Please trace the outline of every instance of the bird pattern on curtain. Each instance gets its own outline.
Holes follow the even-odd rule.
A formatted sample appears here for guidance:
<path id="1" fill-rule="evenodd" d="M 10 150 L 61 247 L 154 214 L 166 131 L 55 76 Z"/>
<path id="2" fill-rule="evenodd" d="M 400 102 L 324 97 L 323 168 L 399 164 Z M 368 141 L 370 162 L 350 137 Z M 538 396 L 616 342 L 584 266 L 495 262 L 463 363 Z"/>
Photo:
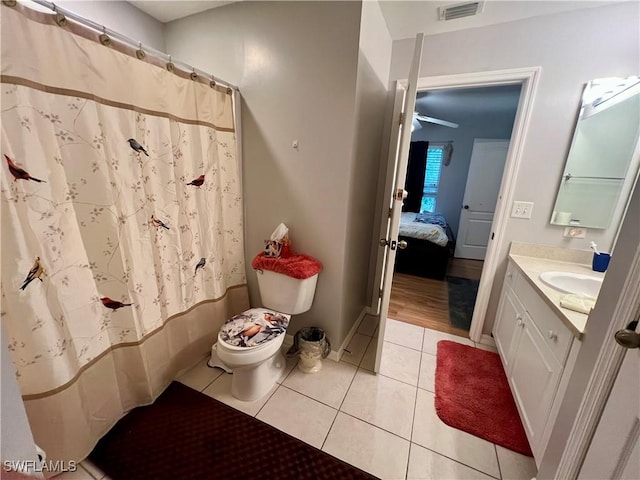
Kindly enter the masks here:
<path id="1" fill-rule="evenodd" d="M 50 93 L 26 86 L 2 83 L 2 153 L 6 162 L 1 177 L 3 267 L 2 272 L 3 313 L 8 327 L 8 341 L 24 395 L 52 389 L 72 377 L 78 368 L 114 344 L 138 341 L 161 326 L 168 317 L 184 311 L 202 301 L 223 296 L 228 287 L 245 283 L 242 237 L 242 204 L 235 150 L 235 132 L 221 131 L 206 125 L 179 122 L 174 119 L 102 104 L 90 99 Z"/>

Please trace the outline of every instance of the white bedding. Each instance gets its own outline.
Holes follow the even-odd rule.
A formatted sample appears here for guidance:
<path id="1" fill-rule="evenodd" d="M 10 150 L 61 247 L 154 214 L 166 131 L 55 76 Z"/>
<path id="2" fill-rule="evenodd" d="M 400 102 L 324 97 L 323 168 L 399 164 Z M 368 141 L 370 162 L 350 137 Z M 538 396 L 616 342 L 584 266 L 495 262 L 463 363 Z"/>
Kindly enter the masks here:
<path id="1" fill-rule="evenodd" d="M 410 212 L 405 212 L 401 214 L 399 235 L 407 237 L 427 240 L 440 246 L 446 246 L 449 240 L 444 229 L 441 226 L 427 223 L 415 222 L 416 213 Z"/>

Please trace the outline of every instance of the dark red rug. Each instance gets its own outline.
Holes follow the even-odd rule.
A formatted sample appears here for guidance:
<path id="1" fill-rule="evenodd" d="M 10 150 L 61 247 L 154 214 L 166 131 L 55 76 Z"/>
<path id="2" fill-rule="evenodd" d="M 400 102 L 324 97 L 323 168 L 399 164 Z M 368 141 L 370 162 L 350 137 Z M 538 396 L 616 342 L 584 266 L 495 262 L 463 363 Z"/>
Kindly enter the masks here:
<path id="1" fill-rule="evenodd" d="M 450 426 L 467 432 L 491 442 L 525 455 L 533 456 L 523 427 L 500 359 L 498 354 L 449 341 L 439 341 L 437 347 L 435 386 L 435 406 L 437 414 L 443 422 Z"/>
<path id="2" fill-rule="evenodd" d="M 376 478 L 264 423 L 184 385 L 174 381 L 152 405 L 134 409 L 118 422 L 96 446 L 88 458 L 113 480 L 242 479 L 373 479 Z"/>

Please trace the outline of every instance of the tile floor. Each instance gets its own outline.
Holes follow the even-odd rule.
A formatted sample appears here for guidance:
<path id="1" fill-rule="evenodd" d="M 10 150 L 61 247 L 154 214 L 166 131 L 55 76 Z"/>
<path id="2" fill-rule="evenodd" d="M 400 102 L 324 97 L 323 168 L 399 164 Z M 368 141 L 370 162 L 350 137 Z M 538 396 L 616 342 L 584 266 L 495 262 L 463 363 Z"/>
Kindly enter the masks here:
<path id="1" fill-rule="evenodd" d="M 387 322 L 380 375 L 373 375 L 377 330 L 366 317 L 339 364 L 329 360 L 323 360 L 323 368 L 318 374 L 306 375 L 295 368 L 296 361 L 289 359 L 285 373 L 273 390 L 260 400 L 248 403 L 235 400 L 230 393 L 230 376 L 217 369 L 208 368 L 204 359 L 177 380 L 223 402 L 383 479 L 492 479 L 529 480 L 535 476 L 536 468 L 533 460 L 446 425 L 436 415 L 433 401 L 436 345 L 438 340 L 446 339 L 475 346 L 471 340 L 391 320 Z M 108 480 L 90 461 L 81 463 L 82 470 L 56 477 L 60 479 L 85 479 Z"/>

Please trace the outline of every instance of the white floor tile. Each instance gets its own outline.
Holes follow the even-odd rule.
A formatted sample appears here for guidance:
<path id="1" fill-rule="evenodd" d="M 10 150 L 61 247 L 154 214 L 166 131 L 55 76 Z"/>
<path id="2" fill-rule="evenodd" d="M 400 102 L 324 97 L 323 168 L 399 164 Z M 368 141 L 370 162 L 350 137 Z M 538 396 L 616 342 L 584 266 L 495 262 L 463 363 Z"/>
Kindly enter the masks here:
<path id="1" fill-rule="evenodd" d="M 86 459 L 81 464 L 85 471 L 89 473 L 91 478 L 98 480 L 102 480 L 106 477 L 103 471 L 96 466 L 90 460 Z M 82 478 L 87 478 L 86 476 Z M 56 477 L 59 478 L 61 477 Z"/>
<path id="2" fill-rule="evenodd" d="M 390 343 L 385 341 L 383 348 L 379 373 L 415 386 L 417 386 L 421 356 L 421 352 L 416 350 Z"/>
<path id="3" fill-rule="evenodd" d="M 377 349 L 378 339 L 374 337 L 370 342 L 366 350 L 362 360 L 359 365 L 360 368 L 363 368 L 373 372 L 374 371 L 376 350 Z"/>
<path id="4" fill-rule="evenodd" d="M 377 328 L 378 322 L 378 317 L 368 314 L 364 316 L 364 317 L 356 333 L 364 334 L 365 335 L 372 336 Z"/>
<path id="5" fill-rule="evenodd" d="M 345 352 L 343 354 L 340 361 L 357 366 L 359 365 L 371 340 L 371 337 L 362 334 L 356 333 L 352 338 L 347 347 Z"/>
<path id="6" fill-rule="evenodd" d="M 477 348 L 495 353 L 498 353 L 498 351 L 496 347 L 477 343 L 476 346 Z"/>
<path id="7" fill-rule="evenodd" d="M 236 399 L 231 392 L 231 386 L 233 375 L 225 373 L 208 386 L 202 393 L 218 400 L 234 408 L 250 415 L 255 416 L 269 398 L 278 385 L 276 384 L 269 392 L 259 399 L 251 402 L 246 402 Z"/>
<path id="8" fill-rule="evenodd" d="M 423 389 L 427 390 L 431 392 L 435 392 L 435 380 L 436 360 L 436 356 L 426 353 L 422 353 L 421 360 L 420 372 L 418 382 L 418 386 Z"/>
<path id="9" fill-rule="evenodd" d="M 358 370 L 340 410 L 351 415 L 402 437 L 410 441 L 416 393 L 416 388 L 396 380 L 364 370 Z"/>
<path id="10" fill-rule="evenodd" d="M 436 355 L 437 351 L 437 342 L 441 340 L 448 340 L 467 345 L 474 347 L 476 345 L 470 339 L 434 330 L 425 329 L 422 350 L 423 352 L 433 354 L 431 355 Z"/>
<path id="11" fill-rule="evenodd" d="M 533 457 L 529 457 L 496 445 L 497 453 L 503 480 L 530 480 L 536 476 L 537 472 L 537 468 Z"/>
<path id="12" fill-rule="evenodd" d="M 193 367 L 175 380 L 179 381 L 179 382 L 196 390 L 201 391 L 205 389 L 208 385 L 225 372 L 218 368 L 211 368 L 207 366 L 208 357 L 199 362 Z"/>
<path id="13" fill-rule="evenodd" d="M 409 447 L 408 441 L 343 413 L 340 411 L 331 429 L 323 447 L 324 451 L 382 479 L 405 479 Z"/>
<path id="14" fill-rule="evenodd" d="M 280 386 L 256 417 L 261 420 L 317 448 L 321 448 L 337 413 L 336 410 L 282 386 Z"/>
<path id="15" fill-rule="evenodd" d="M 466 465 L 495 477 L 499 478 L 499 472 L 497 460 L 493 444 L 480 438 L 454 428 L 450 427 L 440 420 L 436 413 L 434 403 L 434 394 L 424 390 L 418 389 L 412 438 L 412 442 L 448 457 Z"/>
<path id="16" fill-rule="evenodd" d="M 410 450 L 409 462 L 407 480 L 476 480 L 493 479 L 491 477 L 457 462 L 412 443 Z"/>
<path id="17" fill-rule="evenodd" d="M 345 396 L 357 369 L 355 366 L 324 359 L 322 362 L 322 368 L 319 372 L 310 374 L 304 373 L 297 368 L 293 370 L 283 383 L 283 385 L 332 407 L 338 409 Z"/>
<path id="18" fill-rule="evenodd" d="M 425 328 L 391 319 L 387 319 L 385 329 L 385 336 L 384 340 L 395 344 L 418 350 L 422 350 L 423 335 Z"/>

